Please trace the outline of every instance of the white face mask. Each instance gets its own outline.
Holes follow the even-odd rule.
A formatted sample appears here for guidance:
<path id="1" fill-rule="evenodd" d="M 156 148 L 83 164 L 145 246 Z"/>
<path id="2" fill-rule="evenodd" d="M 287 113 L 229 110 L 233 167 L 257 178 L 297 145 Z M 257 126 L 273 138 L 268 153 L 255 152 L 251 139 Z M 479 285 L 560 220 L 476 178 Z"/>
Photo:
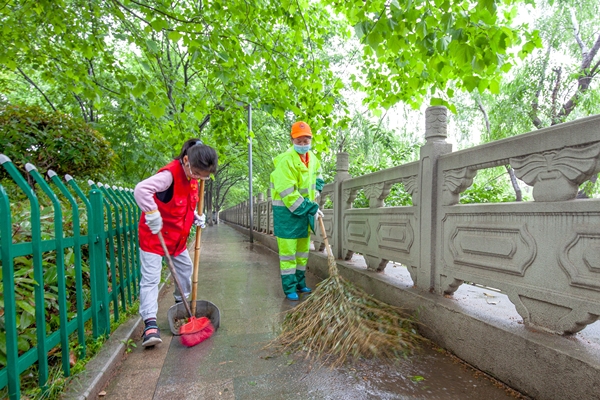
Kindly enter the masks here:
<path id="1" fill-rule="evenodd" d="M 293 146 L 296 152 L 300 154 L 306 154 L 311 148 L 311 144 L 305 145 L 300 145 L 294 144 Z"/>

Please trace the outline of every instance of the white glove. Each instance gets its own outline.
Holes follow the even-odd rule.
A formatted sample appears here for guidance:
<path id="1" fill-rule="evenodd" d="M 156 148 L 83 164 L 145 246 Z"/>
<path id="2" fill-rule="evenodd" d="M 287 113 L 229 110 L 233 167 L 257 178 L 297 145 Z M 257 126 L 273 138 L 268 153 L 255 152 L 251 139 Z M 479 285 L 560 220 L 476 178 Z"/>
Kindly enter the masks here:
<path id="1" fill-rule="evenodd" d="M 155 211 L 155 212 L 145 214 L 145 222 L 148 226 L 149 227 L 152 234 L 157 234 L 161 229 L 163 225 L 163 223 L 161 215 L 159 211 Z"/>
<path id="2" fill-rule="evenodd" d="M 324 214 L 320 209 L 316 212 L 315 216 L 318 220 L 318 218 L 323 218 L 324 216 Z"/>
<path id="3" fill-rule="evenodd" d="M 195 211 L 194 212 L 194 225 L 198 226 L 202 229 L 206 228 L 205 227 L 205 216 L 204 214 L 200 215 Z"/>

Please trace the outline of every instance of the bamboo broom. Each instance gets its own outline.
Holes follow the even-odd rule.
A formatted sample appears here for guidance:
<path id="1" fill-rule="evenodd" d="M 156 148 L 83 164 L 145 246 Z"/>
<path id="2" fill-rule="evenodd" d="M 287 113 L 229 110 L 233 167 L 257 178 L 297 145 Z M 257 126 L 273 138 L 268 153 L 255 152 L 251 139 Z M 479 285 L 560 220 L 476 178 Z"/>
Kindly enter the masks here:
<path id="1" fill-rule="evenodd" d="M 327 252 L 329 273 L 329 277 L 319 283 L 311 296 L 287 313 L 282 324 L 281 333 L 266 347 L 275 347 L 283 351 L 306 351 L 306 357 L 314 360 L 321 359 L 335 367 L 345 363 L 348 359 L 369 358 L 375 357 L 389 360 L 409 355 L 416 348 L 418 343 L 426 340 L 417 333 L 415 319 L 407 314 L 400 308 L 389 305 L 374 298 L 362 290 L 343 279 L 339 272 L 329 244 L 322 219 L 320 216 L 318 220 Z"/>

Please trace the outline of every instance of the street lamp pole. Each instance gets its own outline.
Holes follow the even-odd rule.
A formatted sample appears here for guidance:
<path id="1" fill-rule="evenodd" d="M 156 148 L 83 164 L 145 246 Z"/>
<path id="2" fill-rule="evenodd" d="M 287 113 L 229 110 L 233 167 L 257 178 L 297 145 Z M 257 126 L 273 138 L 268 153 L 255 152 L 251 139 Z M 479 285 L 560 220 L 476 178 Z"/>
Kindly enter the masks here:
<path id="1" fill-rule="evenodd" d="M 251 135 L 252 127 L 252 108 L 251 104 L 248 104 L 248 157 L 249 179 L 249 235 L 250 243 L 253 243 L 253 206 L 252 173 L 252 139 Z"/>

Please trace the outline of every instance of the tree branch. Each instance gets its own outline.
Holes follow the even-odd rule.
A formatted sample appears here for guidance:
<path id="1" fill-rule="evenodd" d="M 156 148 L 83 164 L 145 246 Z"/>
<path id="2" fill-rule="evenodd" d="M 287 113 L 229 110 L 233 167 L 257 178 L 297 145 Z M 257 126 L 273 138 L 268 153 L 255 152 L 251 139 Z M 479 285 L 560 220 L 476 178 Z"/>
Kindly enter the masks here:
<path id="1" fill-rule="evenodd" d="M 551 96 L 551 113 L 552 125 L 556 124 L 556 120 L 557 116 L 556 114 L 557 106 L 557 100 L 558 94 L 560 87 L 562 75 L 562 67 L 552 69 L 555 74 L 556 74 L 556 78 L 553 90 Z"/>
<path id="2" fill-rule="evenodd" d="M 44 92 L 34 83 L 32 79 L 31 79 L 24 73 L 25 72 L 18 67 L 17 68 L 17 69 L 28 83 L 32 85 L 44 98 L 46 101 L 55 112 L 57 111 L 53 104 Z"/>

